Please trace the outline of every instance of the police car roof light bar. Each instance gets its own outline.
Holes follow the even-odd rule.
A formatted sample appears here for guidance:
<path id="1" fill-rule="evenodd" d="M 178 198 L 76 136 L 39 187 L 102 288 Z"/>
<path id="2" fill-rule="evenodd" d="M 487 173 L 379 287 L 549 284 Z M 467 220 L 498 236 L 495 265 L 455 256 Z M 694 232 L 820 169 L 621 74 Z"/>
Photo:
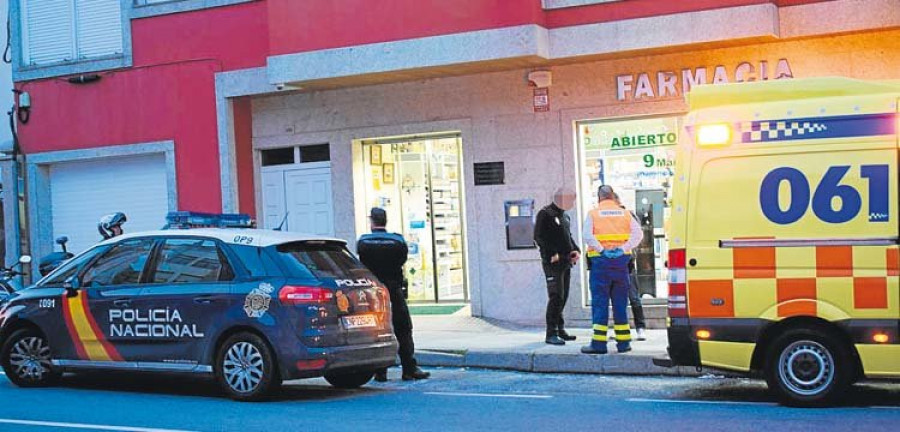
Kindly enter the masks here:
<path id="1" fill-rule="evenodd" d="M 248 214 L 218 214 L 183 211 L 178 212 L 169 212 L 166 217 L 166 225 L 163 229 L 180 229 L 203 228 L 255 228 L 255 222 Z"/>

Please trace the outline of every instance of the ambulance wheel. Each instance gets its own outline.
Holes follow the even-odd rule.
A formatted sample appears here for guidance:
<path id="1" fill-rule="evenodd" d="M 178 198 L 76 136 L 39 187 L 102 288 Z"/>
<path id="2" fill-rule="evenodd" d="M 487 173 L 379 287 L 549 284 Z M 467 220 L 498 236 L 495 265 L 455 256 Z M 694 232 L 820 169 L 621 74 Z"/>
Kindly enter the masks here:
<path id="1" fill-rule="evenodd" d="M 833 405 L 850 385 L 856 375 L 850 353 L 843 343 L 827 333 L 820 330 L 802 328 L 789 330 L 774 340 L 768 350 L 765 374 L 769 389 L 776 395 L 782 404 L 797 407 L 819 407 Z"/>
<path id="2" fill-rule="evenodd" d="M 6 341 L 0 350 L 0 362 L 7 377 L 11 382 L 20 387 L 38 387 L 51 386 L 58 382 L 61 374 L 53 369 L 51 362 L 51 349 L 45 336 L 35 329 L 26 328 L 15 331 Z"/>
<path id="3" fill-rule="evenodd" d="M 268 397 L 280 386 L 281 382 L 274 356 L 268 344 L 258 335 L 251 333 L 240 333 L 230 336 L 217 350 L 215 373 L 219 383 L 230 398 L 240 401 L 257 401 L 264 400 Z"/>
<path id="4" fill-rule="evenodd" d="M 326 381 L 336 388 L 345 389 L 356 389 L 368 383 L 374 376 L 375 371 L 369 371 L 367 372 L 344 373 L 334 374 L 326 374 L 325 377 Z"/>

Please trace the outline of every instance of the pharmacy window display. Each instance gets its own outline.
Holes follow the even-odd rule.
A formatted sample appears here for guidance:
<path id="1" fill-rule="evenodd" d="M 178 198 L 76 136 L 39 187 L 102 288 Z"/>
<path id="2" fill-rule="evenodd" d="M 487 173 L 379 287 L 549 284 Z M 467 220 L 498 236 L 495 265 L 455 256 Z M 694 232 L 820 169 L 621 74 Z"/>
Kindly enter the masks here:
<path id="1" fill-rule="evenodd" d="M 634 212 L 644 229 L 644 240 L 634 252 L 639 292 L 644 297 L 666 298 L 668 294 L 667 283 L 668 275 L 664 266 L 667 254 L 666 233 L 670 211 L 668 204 L 675 167 L 675 146 L 678 142 L 679 124 L 678 116 L 619 120 L 585 121 L 577 123 L 578 137 L 580 214 L 585 215 L 596 204 L 598 187 L 603 184 L 610 184 L 617 192 L 623 205 Z"/>
<path id="2" fill-rule="evenodd" d="M 461 139 L 455 135 L 450 137 L 408 140 L 375 140 L 363 142 L 364 172 L 367 208 L 377 206 L 385 209 L 388 216 L 388 231 L 400 233 L 406 238 L 409 249 L 409 257 L 404 270 L 409 284 L 409 302 L 468 302 L 466 283 L 466 259 L 464 247 L 465 228 L 461 171 Z"/>

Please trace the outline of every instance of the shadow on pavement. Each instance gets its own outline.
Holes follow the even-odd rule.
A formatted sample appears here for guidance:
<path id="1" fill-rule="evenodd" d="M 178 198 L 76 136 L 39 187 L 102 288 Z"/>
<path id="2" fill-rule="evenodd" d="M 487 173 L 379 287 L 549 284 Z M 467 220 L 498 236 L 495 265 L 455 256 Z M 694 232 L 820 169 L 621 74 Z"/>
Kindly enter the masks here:
<path id="1" fill-rule="evenodd" d="M 769 392 L 764 381 L 758 380 L 723 380 L 722 382 L 709 386 L 690 388 L 672 395 L 672 399 L 723 402 L 777 403 L 777 399 Z M 842 403 L 837 407 L 850 408 L 879 407 L 893 407 L 900 408 L 900 386 L 895 384 L 872 382 L 866 382 L 852 386 L 844 397 Z"/>
<path id="2" fill-rule="evenodd" d="M 109 373 L 89 373 L 67 374 L 56 388 L 64 388 L 111 392 L 121 392 L 209 398 L 213 398 L 225 401 L 230 401 L 214 380 L 194 377 Z M 311 380 L 297 381 L 286 382 L 266 403 L 339 400 L 348 398 L 373 395 L 388 392 L 390 390 L 366 387 L 355 390 L 343 390 L 324 385 L 309 384 Z"/>

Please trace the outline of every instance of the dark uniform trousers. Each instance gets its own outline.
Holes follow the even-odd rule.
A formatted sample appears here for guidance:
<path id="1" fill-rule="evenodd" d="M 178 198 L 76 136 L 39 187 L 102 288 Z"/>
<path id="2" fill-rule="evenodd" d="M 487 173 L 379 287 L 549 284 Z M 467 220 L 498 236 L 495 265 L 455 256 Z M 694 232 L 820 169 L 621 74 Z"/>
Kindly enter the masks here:
<path id="1" fill-rule="evenodd" d="M 413 328 L 411 317 L 406 300 L 403 295 L 401 286 L 401 282 L 390 281 L 384 283 L 388 288 L 392 309 L 392 322 L 394 333 L 398 341 L 399 347 L 398 353 L 401 361 L 403 373 L 411 373 L 415 371 L 417 367 L 417 363 L 414 357 L 415 350 L 412 332 Z"/>
<path id="2" fill-rule="evenodd" d="M 635 328 L 641 329 L 646 328 L 646 322 L 641 299 L 638 289 L 638 282 L 636 273 L 631 273 L 629 276 L 629 288 L 628 293 L 629 303 L 630 303 L 635 324 Z"/>
<path id="3" fill-rule="evenodd" d="M 560 262 L 553 264 L 543 264 L 543 270 L 545 274 L 548 294 L 548 301 L 546 315 L 547 336 L 553 336 L 564 330 L 564 324 L 563 311 L 568 299 L 570 290 L 571 268 L 567 264 L 561 261 L 568 258 L 562 257 Z"/>
<path id="4" fill-rule="evenodd" d="M 414 358 L 414 346 L 412 334 L 412 322 L 407 304 L 402 292 L 403 280 L 403 266 L 407 259 L 408 251 L 405 239 L 398 234 L 389 233 L 382 229 L 373 229 L 373 233 L 364 235 L 358 240 L 357 247 L 361 261 L 384 283 L 388 290 L 392 308 L 392 326 L 399 345 L 398 353 L 400 357 L 404 374 L 410 374 L 415 372 L 418 364 Z"/>

